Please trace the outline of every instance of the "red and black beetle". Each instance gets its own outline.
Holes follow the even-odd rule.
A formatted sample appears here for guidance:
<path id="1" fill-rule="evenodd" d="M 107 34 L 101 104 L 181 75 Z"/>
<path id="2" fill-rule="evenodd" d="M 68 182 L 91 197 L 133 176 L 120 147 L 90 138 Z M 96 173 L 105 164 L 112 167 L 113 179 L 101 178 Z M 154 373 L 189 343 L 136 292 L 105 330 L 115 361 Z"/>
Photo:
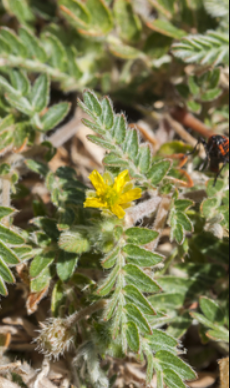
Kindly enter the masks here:
<path id="1" fill-rule="evenodd" d="M 209 137 L 208 142 L 207 142 L 202 138 L 199 139 L 197 144 L 193 151 L 189 154 L 191 154 L 195 153 L 199 145 L 199 144 L 203 144 L 206 152 L 207 157 L 206 158 L 203 164 L 203 168 L 209 161 L 210 170 L 216 173 L 215 181 L 214 182 L 214 187 L 217 181 L 217 180 L 227 163 L 229 163 L 229 140 L 227 137 L 220 135 L 213 135 Z M 222 168 L 219 167 L 220 164 L 223 164 Z"/>

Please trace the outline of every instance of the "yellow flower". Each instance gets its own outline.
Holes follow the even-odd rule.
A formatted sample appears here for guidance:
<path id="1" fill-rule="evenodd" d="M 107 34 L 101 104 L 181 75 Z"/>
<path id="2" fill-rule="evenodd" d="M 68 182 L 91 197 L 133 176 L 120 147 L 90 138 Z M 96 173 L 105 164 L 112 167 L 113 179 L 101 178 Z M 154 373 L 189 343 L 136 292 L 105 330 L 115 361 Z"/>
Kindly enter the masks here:
<path id="1" fill-rule="evenodd" d="M 120 219 L 122 219 L 125 215 L 125 209 L 131 206 L 131 202 L 140 198 L 142 194 L 142 190 L 139 188 L 134 188 L 133 190 L 133 185 L 130 181 L 128 170 L 125 170 L 116 177 L 114 181 L 109 174 L 104 174 L 104 178 L 99 174 L 97 170 L 94 170 L 89 177 L 96 191 L 97 192 L 90 192 L 84 204 L 84 208 L 85 207 L 108 209 Z"/>

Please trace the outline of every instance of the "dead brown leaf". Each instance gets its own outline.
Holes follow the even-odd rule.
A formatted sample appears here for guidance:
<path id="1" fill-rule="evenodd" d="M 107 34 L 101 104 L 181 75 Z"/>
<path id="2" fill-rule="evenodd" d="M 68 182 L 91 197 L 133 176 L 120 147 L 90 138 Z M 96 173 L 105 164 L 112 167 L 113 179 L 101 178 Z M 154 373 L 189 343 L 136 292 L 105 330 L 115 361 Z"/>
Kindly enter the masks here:
<path id="1" fill-rule="evenodd" d="M 229 388 L 229 358 L 226 358 L 219 361 L 220 368 L 221 382 L 221 388 Z"/>

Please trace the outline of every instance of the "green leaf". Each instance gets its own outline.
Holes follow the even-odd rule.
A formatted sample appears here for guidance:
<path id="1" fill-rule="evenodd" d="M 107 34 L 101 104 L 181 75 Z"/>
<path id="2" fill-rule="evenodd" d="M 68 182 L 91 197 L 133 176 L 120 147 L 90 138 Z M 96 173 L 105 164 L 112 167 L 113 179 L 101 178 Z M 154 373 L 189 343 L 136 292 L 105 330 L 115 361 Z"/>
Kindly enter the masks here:
<path id="1" fill-rule="evenodd" d="M 8 295 L 8 292 L 5 284 L 2 278 L 1 277 L 0 275 L 0 294 L 6 296 Z"/>
<path id="2" fill-rule="evenodd" d="M 47 57 L 46 53 L 39 40 L 32 34 L 30 30 L 25 27 L 21 27 L 19 30 L 19 35 L 22 41 L 26 47 L 30 58 L 35 59 L 40 62 L 44 63 L 47 59 Z"/>
<path id="3" fill-rule="evenodd" d="M 120 37 L 124 40 L 129 42 L 133 42 L 134 43 L 140 39 L 141 27 L 142 29 L 141 23 L 138 17 L 134 12 L 131 0 L 116 0 L 114 6 L 114 11 Z"/>
<path id="4" fill-rule="evenodd" d="M 114 123 L 114 119 L 113 108 L 111 100 L 107 97 L 105 97 L 102 101 L 101 105 L 102 109 L 102 122 L 104 127 L 108 130 L 112 128 Z"/>
<path id="5" fill-rule="evenodd" d="M 30 83 L 28 78 L 24 72 L 23 71 L 11 70 L 10 73 L 10 77 L 12 85 L 14 89 L 21 92 L 21 95 L 25 96 L 29 93 L 30 89 Z"/>
<path id="6" fill-rule="evenodd" d="M 157 371 L 157 388 L 164 388 L 163 373 L 161 371 Z"/>
<path id="7" fill-rule="evenodd" d="M 101 138 L 98 136 L 92 135 L 88 135 L 87 138 L 89 140 L 93 143 L 100 146 L 105 149 L 111 150 L 112 151 L 116 150 L 116 148 L 112 143 L 107 141 L 102 138 Z"/>
<path id="8" fill-rule="evenodd" d="M 31 103 L 35 112 L 40 112 L 44 110 L 48 104 L 49 102 L 49 82 L 48 78 L 46 74 L 41 74 L 36 80 L 34 84 L 32 89 L 30 99 L 31 97 Z"/>
<path id="9" fill-rule="evenodd" d="M 97 292 L 100 296 L 105 296 L 109 294 L 113 288 L 117 279 L 117 278 L 119 271 L 119 266 L 117 266 L 112 270 L 107 278 L 99 288 Z"/>
<path id="10" fill-rule="evenodd" d="M 82 228 L 73 228 L 61 234 L 58 244 L 59 244 L 60 248 L 67 252 L 72 253 L 79 254 L 79 255 L 90 250 L 91 246 L 89 240 L 87 230 Z"/>
<path id="11" fill-rule="evenodd" d="M 139 147 L 138 160 L 138 166 L 141 173 L 145 174 L 149 171 L 151 160 L 151 151 L 149 146 L 148 145 L 146 146 L 141 146 Z"/>
<path id="12" fill-rule="evenodd" d="M 179 211 L 177 211 L 176 214 L 177 223 L 181 225 L 185 231 L 189 232 L 193 232 L 193 225 L 188 216 L 183 213 Z"/>
<path id="13" fill-rule="evenodd" d="M 94 32 L 95 30 L 95 35 L 103 35 L 108 33 L 113 27 L 113 23 L 112 16 L 111 12 L 106 4 L 103 0 L 87 0 L 86 5 L 91 17 L 91 28 Z"/>
<path id="14" fill-rule="evenodd" d="M 210 179 L 207 184 L 207 193 L 209 198 L 216 197 L 218 193 L 224 189 L 225 185 L 224 181 L 220 179 L 218 179 L 214 187 L 214 179 Z"/>
<path id="15" fill-rule="evenodd" d="M 184 229 L 182 225 L 181 224 L 176 222 L 176 224 L 172 227 L 171 232 L 171 238 L 170 236 L 171 241 L 175 240 L 179 245 L 182 245 L 184 241 L 185 237 Z"/>
<path id="16" fill-rule="evenodd" d="M 199 96 L 200 91 L 200 87 L 196 82 L 196 80 L 194 76 L 189 76 L 188 81 L 189 88 L 191 92 L 193 95 L 194 96 Z"/>
<path id="17" fill-rule="evenodd" d="M 207 102 L 212 101 L 218 98 L 222 94 L 222 90 L 218 88 L 216 88 L 214 89 L 208 90 L 208 91 L 203 94 L 202 93 L 201 99 L 203 102 Z"/>
<path id="18" fill-rule="evenodd" d="M 165 36 L 180 40 L 182 38 L 188 34 L 183 30 L 176 27 L 168 21 L 160 19 L 157 19 L 152 22 L 148 22 L 147 25 L 148 27 L 157 32 Z"/>
<path id="19" fill-rule="evenodd" d="M 164 372 L 164 381 L 168 388 L 187 388 L 181 379 L 175 371 L 171 369 L 165 369 Z"/>
<path id="20" fill-rule="evenodd" d="M 17 211 L 13 208 L 0 206 L 0 221 L 3 218 L 8 216 L 16 212 Z"/>
<path id="21" fill-rule="evenodd" d="M 42 127 L 42 131 L 46 132 L 52 129 L 62 122 L 69 112 L 71 105 L 72 104 L 65 102 L 63 102 L 52 106 L 45 114 L 41 119 Z"/>
<path id="22" fill-rule="evenodd" d="M 41 275 L 42 272 L 48 267 L 52 264 L 55 258 L 55 253 L 54 251 L 50 251 L 44 254 L 41 254 L 35 257 L 31 263 L 30 270 L 30 275 L 32 279 L 34 279 Z"/>
<path id="23" fill-rule="evenodd" d="M 6 243 L 14 245 L 20 245 L 24 243 L 24 239 L 21 237 L 16 233 L 8 228 L 7 228 L 2 225 L 0 225 L 0 240 L 2 240 Z"/>
<path id="24" fill-rule="evenodd" d="M 107 131 L 102 128 L 102 125 L 97 125 L 99 124 L 90 121 L 84 118 L 82 120 L 83 124 L 89 128 L 90 128 L 97 133 L 101 135 L 104 135 L 106 132 Z"/>
<path id="25" fill-rule="evenodd" d="M 127 130 L 126 138 L 124 142 L 122 147 L 125 154 L 127 154 L 130 158 L 130 159 L 134 160 L 138 154 L 138 135 L 137 130 L 128 128 L 130 129 Z"/>
<path id="26" fill-rule="evenodd" d="M 181 141 L 175 140 L 163 144 L 160 148 L 158 152 L 159 155 L 162 156 L 166 157 L 169 155 L 175 154 L 184 153 L 188 152 L 193 151 L 193 147 L 187 145 Z"/>
<path id="27" fill-rule="evenodd" d="M 3 36 L 2 38 L 0 34 L 0 53 L 3 53 L 5 56 L 5 54 L 9 55 L 11 54 L 11 50 L 10 46 L 4 38 L 3 40 Z"/>
<path id="28" fill-rule="evenodd" d="M 133 322 L 128 322 L 126 325 L 126 333 L 128 345 L 132 352 L 138 353 L 140 348 L 140 338 L 138 329 L 135 323 Z"/>
<path id="29" fill-rule="evenodd" d="M 48 166 L 45 164 L 41 162 L 33 160 L 34 159 L 27 159 L 25 162 L 25 163 L 29 169 L 38 174 L 42 176 L 46 176 L 48 174 L 49 170 Z"/>
<path id="30" fill-rule="evenodd" d="M 192 321 L 192 320 L 189 314 L 185 313 L 186 314 L 176 316 L 170 323 L 170 324 L 167 330 L 167 333 L 175 338 L 181 339 L 187 332 L 190 327 L 191 327 Z"/>
<path id="31" fill-rule="evenodd" d="M 204 0 L 204 5 L 206 10 L 209 14 L 215 18 L 222 18 L 227 16 L 228 18 L 229 14 L 229 5 L 228 1 L 224 0 L 220 0 L 217 4 L 215 0 Z"/>
<path id="32" fill-rule="evenodd" d="M 55 285 L 53 289 L 52 295 L 51 306 L 51 310 L 54 316 L 56 317 L 60 316 L 60 310 L 62 306 L 66 305 L 66 301 L 65 286 L 62 281 L 59 280 Z"/>
<path id="33" fill-rule="evenodd" d="M 212 336 L 214 331 L 217 339 L 221 341 L 229 342 L 229 331 L 223 327 L 219 327 L 214 323 L 213 322 L 208 320 L 205 316 L 195 312 L 190 315 L 200 323 L 206 327 L 213 329 L 210 331 L 211 333 Z"/>
<path id="34" fill-rule="evenodd" d="M 38 217 L 30 221 L 36 226 L 43 231 L 47 238 L 49 238 L 49 237 L 56 242 L 58 239 L 60 234 L 57 228 L 56 220 L 54 219 L 49 218 L 45 217 Z"/>
<path id="35" fill-rule="evenodd" d="M 215 213 L 215 211 L 218 206 L 219 202 L 217 198 L 208 198 L 203 201 L 201 205 L 201 211 L 203 215 L 207 218 L 212 218 L 212 217 Z"/>
<path id="36" fill-rule="evenodd" d="M 23 246 L 22 246 L 14 248 L 14 252 L 16 253 L 17 259 L 18 260 L 20 261 L 32 259 L 30 258 L 34 257 L 35 251 L 29 246 L 25 245 Z"/>
<path id="37" fill-rule="evenodd" d="M 219 324 L 224 324 L 225 318 L 225 312 L 220 308 L 216 302 L 206 297 L 201 297 L 200 300 L 200 307 L 206 318 L 212 322 L 215 322 Z"/>
<path id="38" fill-rule="evenodd" d="M 149 301 L 152 305 L 155 310 L 159 309 L 163 311 L 169 310 L 173 310 L 178 309 L 182 307 L 184 303 L 185 297 L 183 294 L 170 292 L 171 293 L 164 293 L 157 295 L 150 296 L 148 299 Z"/>
<path id="39" fill-rule="evenodd" d="M 6 163 L 2 163 L 1 165 L 0 163 L 0 176 L 8 175 L 9 174 L 11 170 L 11 166 L 10 165 Z"/>
<path id="40" fill-rule="evenodd" d="M 201 104 L 196 102 L 197 101 L 187 101 L 187 105 L 188 109 L 195 113 L 199 114 L 200 113 L 202 109 L 202 105 Z"/>
<path id="41" fill-rule="evenodd" d="M 229 343 L 229 331 L 227 330 L 224 331 L 217 328 L 213 330 L 209 330 L 206 334 L 206 336 L 212 340 L 218 341 L 222 341 L 227 343 L 228 345 Z"/>
<path id="42" fill-rule="evenodd" d="M 124 310 L 126 311 L 128 320 L 129 321 L 133 322 L 139 329 L 143 334 L 151 334 L 152 332 L 147 320 L 136 306 L 132 304 L 127 304 L 126 306 L 125 304 Z"/>
<path id="43" fill-rule="evenodd" d="M 124 272 L 127 284 L 131 284 L 137 287 L 140 291 L 145 292 L 152 293 L 159 292 L 161 289 L 158 284 L 154 281 L 136 266 L 131 264 L 129 264 L 125 266 L 123 270 Z"/>
<path id="44" fill-rule="evenodd" d="M 21 97 L 11 93 L 11 94 L 4 95 L 7 101 L 11 106 L 15 108 L 19 111 L 28 116 L 32 116 L 33 114 L 33 110 L 31 105 L 27 99 L 23 97 Z"/>
<path id="45" fill-rule="evenodd" d="M 158 232 L 145 228 L 140 228 L 133 227 L 126 230 L 125 233 L 127 237 L 127 241 L 130 243 L 131 243 L 139 245 L 144 245 L 149 243 L 158 238 L 159 234 Z"/>
<path id="46" fill-rule="evenodd" d="M 153 32 L 147 37 L 144 48 L 144 52 L 151 58 L 155 60 L 159 58 L 159 64 L 162 59 L 162 57 L 167 56 L 168 56 L 169 51 L 172 44 L 173 39 L 169 37 L 163 35 L 157 32 Z"/>
<path id="47" fill-rule="evenodd" d="M 138 307 L 140 311 L 144 314 L 149 315 L 154 315 L 156 314 L 152 307 L 147 300 L 139 291 L 136 287 L 131 285 L 127 285 L 123 290 L 127 303 L 131 303 Z"/>
<path id="48" fill-rule="evenodd" d="M 177 345 L 178 347 L 178 341 L 173 338 L 164 332 L 160 330 L 159 330 L 154 329 L 153 332 L 151 336 L 145 336 L 145 338 L 149 345 L 152 350 L 156 353 L 161 350 L 165 350 L 174 353 L 176 350 Z"/>
<path id="49" fill-rule="evenodd" d="M 123 44 L 120 42 L 114 41 L 116 42 L 110 41 L 109 44 L 109 49 L 112 54 L 117 57 L 122 59 L 133 60 L 131 59 L 136 59 L 143 56 L 142 52 L 130 46 Z"/>
<path id="50" fill-rule="evenodd" d="M 13 142 L 13 134 L 10 128 L 4 131 L 4 132 L 0 134 L 0 150 L 2 153 L 2 154 L 6 152 L 7 148 L 11 146 Z M 6 163 L 2 163 L 4 164 L 0 165 L 0 175 L 6 175 L 7 173 L 7 165 Z"/>
<path id="51" fill-rule="evenodd" d="M 19 263 L 20 261 L 16 254 L 0 240 L 0 258 L 5 262 L 10 265 L 15 265 Z"/>
<path id="52" fill-rule="evenodd" d="M 80 257 L 75 254 L 71 254 L 66 252 L 60 252 L 57 262 L 57 273 L 60 279 L 64 282 L 66 282 L 73 274 L 77 264 L 79 258 Z"/>
<path id="53" fill-rule="evenodd" d="M 66 52 L 67 56 L 68 73 L 72 76 L 77 80 L 81 78 L 83 75 L 82 71 L 81 70 L 77 64 L 77 58 L 76 60 L 77 54 L 77 53 L 74 47 L 69 47 L 71 48 L 67 48 Z"/>
<path id="54" fill-rule="evenodd" d="M 44 41 L 46 52 L 49 57 L 49 62 L 54 69 L 58 69 L 62 72 L 65 72 L 67 69 L 67 58 L 65 49 L 63 45 L 59 39 L 54 35 L 50 33 L 46 33 L 45 36 Z"/>
<path id="55" fill-rule="evenodd" d="M 159 162 L 153 164 L 148 174 L 149 179 L 150 179 L 152 184 L 154 185 L 158 185 L 163 179 L 170 169 L 171 167 L 171 161 L 169 160 L 163 160 Z"/>
<path id="56" fill-rule="evenodd" d="M 151 267 L 156 265 L 162 262 L 163 258 L 162 256 L 144 249 L 140 248 L 136 245 L 132 244 L 127 244 L 123 249 L 123 250 L 126 254 L 127 255 L 126 260 L 128 263 L 135 264 L 142 267 Z"/>
<path id="57" fill-rule="evenodd" d="M 31 280 L 31 292 L 37 293 L 43 290 L 48 287 L 50 282 L 52 278 L 50 271 L 50 267 L 45 267 L 47 268 L 43 271 L 42 272 L 40 276 L 35 279 Z"/>
<path id="58" fill-rule="evenodd" d="M 155 359 L 159 362 L 160 366 L 164 372 L 167 368 L 172 370 L 177 374 L 178 374 L 181 379 L 186 380 L 192 380 L 196 378 L 197 377 L 194 371 L 184 362 L 178 357 L 171 353 L 167 351 L 162 350 L 162 351 L 157 352 L 156 356 L 155 354 Z"/>
<path id="59" fill-rule="evenodd" d="M 123 168 L 129 167 L 129 162 L 125 160 L 123 160 L 116 154 L 112 152 L 111 151 L 103 160 L 103 164 L 110 166 L 116 167 Z"/>
<path id="60" fill-rule="evenodd" d="M 150 384 L 153 378 L 154 372 L 154 360 L 153 353 L 147 350 L 145 350 L 145 354 L 147 358 L 147 364 L 146 379 L 147 384 Z M 156 386 L 159 388 L 164 388 L 162 387 Z"/>
<path id="61" fill-rule="evenodd" d="M 1 35 L 11 47 L 11 53 L 13 53 L 21 57 L 27 57 L 27 50 L 20 40 L 14 32 L 14 31 L 6 27 L 1 27 L 0 32 Z"/>
<path id="62" fill-rule="evenodd" d="M 216 66 L 221 63 L 229 64 L 229 36 L 225 33 L 213 31 L 208 31 L 206 35 L 191 35 L 187 37 L 180 42 L 173 45 L 172 50 L 173 48 L 174 55 L 181 59 L 185 62 L 190 63 L 199 63 L 203 65 L 214 65 Z"/>
<path id="63" fill-rule="evenodd" d="M 119 247 L 116 247 L 108 253 L 103 259 L 101 263 L 103 267 L 103 268 L 108 269 L 112 268 L 116 263 L 118 258 L 118 256 L 120 249 Z"/>
<path id="64" fill-rule="evenodd" d="M 174 12 L 174 6 L 175 0 L 149 0 L 149 1 L 154 7 L 155 8 L 161 13 L 168 18 L 171 18 Z"/>
<path id="65" fill-rule="evenodd" d="M 12 127 L 14 123 L 15 122 L 14 117 L 13 115 L 7 115 L 4 119 L 0 120 L 0 133 L 4 131 L 6 129 L 8 129 L 8 127 Z"/>
<path id="66" fill-rule="evenodd" d="M 188 209 L 194 205 L 194 202 L 190 200 L 184 199 L 177 199 L 179 200 L 175 200 L 174 205 L 176 210 L 180 211 L 181 212 L 187 211 Z"/>
<path id="67" fill-rule="evenodd" d="M 179 277 L 167 275 L 162 276 L 158 277 L 158 281 L 160 285 L 163 289 L 164 291 L 174 293 L 180 293 L 184 295 L 188 292 L 188 288 L 193 287 L 195 282 L 197 282 L 197 277 L 193 278 L 192 275 L 189 279 L 186 277 Z"/>
<path id="68" fill-rule="evenodd" d="M 16 95 L 17 97 L 20 96 L 20 91 L 19 91 L 12 87 L 9 83 L 4 77 L 0 76 L 0 90 L 2 89 L 3 91 L 11 93 L 12 95 Z"/>
<path id="69" fill-rule="evenodd" d="M 21 23 L 30 22 L 34 21 L 34 16 L 27 2 L 27 0 L 3 0 L 3 3 L 10 15 L 15 15 Z"/>
<path id="70" fill-rule="evenodd" d="M 81 1 L 75 0 L 58 0 L 58 2 L 59 6 L 63 6 L 67 8 L 70 12 L 70 13 L 65 12 L 65 11 L 66 10 L 61 7 L 60 7 L 64 13 L 64 16 L 77 27 L 82 27 L 86 28 L 89 23 L 91 18 L 88 10 L 85 5 Z"/>
<path id="71" fill-rule="evenodd" d="M 209 87 L 210 89 L 214 89 L 218 87 L 220 79 L 220 77 L 221 73 L 220 68 L 216 68 L 211 71 L 210 70 L 209 77 Z"/>
<path id="72" fill-rule="evenodd" d="M 127 124 L 126 120 L 124 115 L 120 114 L 122 115 L 116 115 L 114 119 L 114 125 L 112 129 L 112 135 L 114 139 L 115 139 L 117 144 L 122 144 L 125 139 L 126 136 Z"/>
<path id="73" fill-rule="evenodd" d="M 12 273 L 8 267 L 2 259 L 0 257 L 0 278 L 4 280 L 4 281 L 9 283 L 13 283 L 15 282 L 15 278 L 14 278 Z"/>
<path id="74" fill-rule="evenodd" d="M 83 97 L 84 103 L 85 105 L 91 113 L 91 115 L 94 117 L 92 118 L 97 118 L 102 116 L 102 108 L 100 103 L 96 95 L 91 91 L 88 90 L 84 92 Z"/>

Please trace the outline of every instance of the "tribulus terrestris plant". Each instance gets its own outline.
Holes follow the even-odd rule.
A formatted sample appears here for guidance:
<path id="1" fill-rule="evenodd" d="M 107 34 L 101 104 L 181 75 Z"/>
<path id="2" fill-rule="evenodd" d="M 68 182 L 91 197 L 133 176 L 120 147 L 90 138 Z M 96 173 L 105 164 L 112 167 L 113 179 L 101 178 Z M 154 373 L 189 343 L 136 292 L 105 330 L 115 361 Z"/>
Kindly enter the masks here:
<path id="1" fill-rule="evenodd" d="M 129 387 L 184 388 L 195 379 L 199 385 L 200 373 L 218 377 L 225 388 L 229 348 L 228 292 L 229 244 L 229 206 L 228 171 L 229 153 L 228 130 L 228 87 L 229 46 L 228 29 L 229 7 L 226 1 L 201 0 L 195 1 L 167 0 L 64 0 L 41 2 L 34 0 L 1 0 L 0 5 L 0 177 L 1 181 L 0 240 L 1 346 L 2 360 L 0 385 L 29 388 L 33 385 L 87 388 Z M 102 161 L 95 157 L 95 149 L 100 150 Z M 15 358 L 23 359 L 25 363 L 15 362 Z M 42 368 L 36 373 L 38 362 Z M 26 361 L 31 358 L 31 367 Z"/>

